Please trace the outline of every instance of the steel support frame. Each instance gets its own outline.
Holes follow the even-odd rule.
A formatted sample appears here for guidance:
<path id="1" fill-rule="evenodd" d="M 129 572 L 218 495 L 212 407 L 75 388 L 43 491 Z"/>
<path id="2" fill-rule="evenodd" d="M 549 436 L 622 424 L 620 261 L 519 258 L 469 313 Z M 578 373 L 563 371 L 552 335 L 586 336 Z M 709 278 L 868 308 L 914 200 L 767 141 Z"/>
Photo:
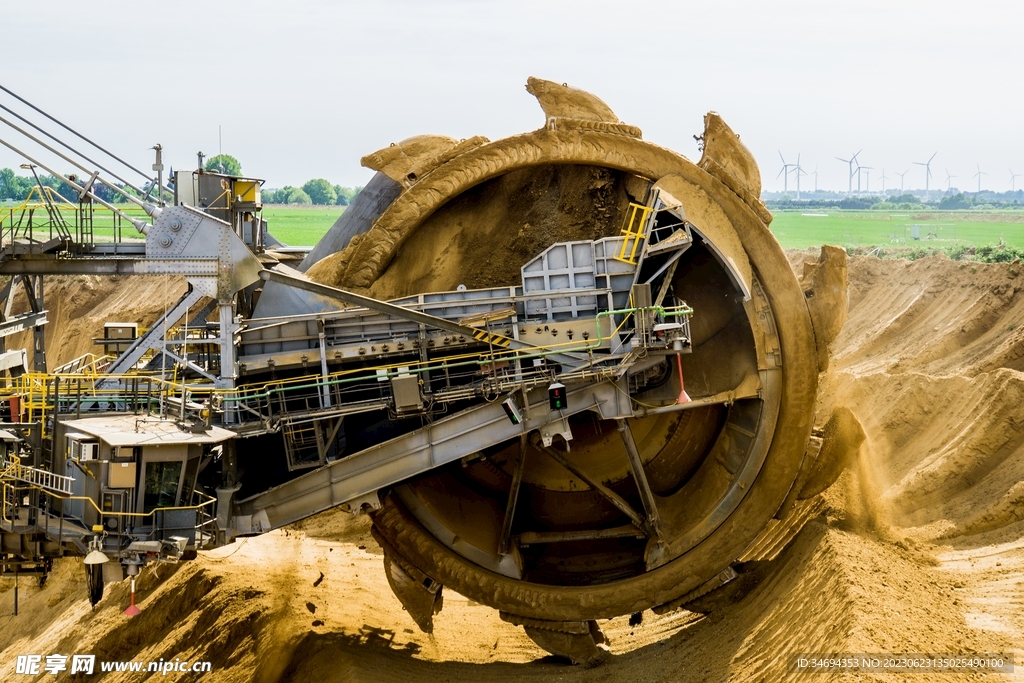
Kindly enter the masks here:
<path id="1" fill-rule="evenodd" d="M 616 420 L 617 427 L 624 444 L 632 475 L 639 492 L 646 517 L 644 527 L 651 537 L 661 537 L 658 512 L 654 494 L 650 486 L 643 468 L 643 464 L 627 420 L 621 418 Z"/>
<path id="2" fill-rule="evenodd" d="M 181 319 L 192 306 L 202 299 L 203 295 L 198 289 L 191 289 L 184 294 L 167 314 L 155 322 L 146 333 L 135 340 L 132 344 L 112 365 L 106 374 L 125 374 L 133 368 L 148 350 L 155 349 L 166 352 L 166 342 L 163 338 L 165 324 L 169 326 Z"/>
<path id="3" fill-rule="evenodd" d="M 22 277 L 21 282 L 25 288 L 32 313 L 45 315 L 43 275 L 33 275 L 26 277 Z M 45 325 L 38 325 L 33 328 L 33 371 L 45 373 L 47 369 L 45 350 Z M 8 300 L 13 294 L 13 287 Z"/>
<path id="4" fill-rule="evenodd" d="M 568 397 L 571 409 L 555 414 L 549 413 L 547 392 L 543 389 L 533 392 L 529 417 L 516 426 L 510 422 L 500 402 L 478 405 L 432 423 L 422 428 L 345 457 L 240 502 L 236 511 L 234 526 L 240 534 L 261 533 L 341 504 L 364 497 L 378 490 L 461 458 L 468 453 L 513 439 L 548 424 L 554 418 L 561 418 L 588 410 L 596 410 L 606 419 L 623 416 L 615 413 L 619 391 L 611 382 L 583 385 L 570 391 Z M 637 524 L 642 525 L 643 519 L 634 511 Z"/>

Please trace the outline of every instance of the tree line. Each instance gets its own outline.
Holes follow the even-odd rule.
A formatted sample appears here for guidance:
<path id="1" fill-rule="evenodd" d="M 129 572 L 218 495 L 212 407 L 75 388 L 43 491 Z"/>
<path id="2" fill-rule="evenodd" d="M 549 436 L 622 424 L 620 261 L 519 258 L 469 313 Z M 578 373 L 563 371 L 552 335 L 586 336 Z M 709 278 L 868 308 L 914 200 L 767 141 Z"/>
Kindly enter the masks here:
<path id="1" fill-rule="evenodd" d="M 923 210 L 929 208 L 936 208 L 942 210 L 965 210 L 1018 209 L 1024 206 L 1024 189 L 1012 192 L 996 193 L 985 191 L 981 193 L 960 192 L 955 194 L 948 193 L 926 202 L 922 197 L 908 192 L 903 194 L 893 194 L 884 199 L 874 196 L 861 196 L 827 199 L 795 200 L 787 195 L 774 199 L 765 199 L 765 205 L 771 210 L 817 209 L 866 210 Z"/>
<path id="2" fill-rule="evenodd" d="M 322 178 L 308 180 L 302 187 L 286 186 L 279 188 L 263 188 L 261 192 L 263 204 L 311 205 L 332 206 L 336 205 L 347 206 L 363 187 L 351 188 L 333 184 Z M 208 171 L 237 176 L 241 176 L 241 166 L 239 161 L 231 155 L 221 154 L 208 159 L 203 168 Z"/>
<path id="3" fill-rule="evenodd" d="M 0 173 L 0 201 L 8 200 L 19 201 L 24 201 L 37 185 L 35 177 L 17 175 L 11 168 L 1 168 Z M 49 175 L 40 175 L 39 180 L 45 187 L 49 187 L 67 201 L 77 203 L 78 193 L 62 178 Z M 111 194 L 116 194 L 104 187 Z M 101 197 L 108 201 L 107 197 Z"/>
<path id="4" fill-rule="evenodd" d="M 362 189 L 362 187 L 349 188 L 338 185 L 333 185 L 325 179 L 319 178 L 310 180 L 300 187 L 286 186 L 279 189 L 262 189 L 262 199 L 265 204 L 314 205 L 328 206 L 333 205 L 347 206 Z"/>
<path id="5" fill-rule="evenodd" d="M 286 186 L 278 189 L 266 188 L 262 189 L 262 201 L 266 204 L 313 205 L 332 206 L 347 206 L 363 187 L 345 187 L 333 184 L 322 177 L 308 181 L 300 187 Z M 10 168 L 1 168 L 0 173 L 0 201 L 25 201 L 37 184 L 35 177 L 17 174 Z M 204 170 L 234 176 L 242 176 L 241 164 L 232 155 L 220 154 L 208 159 L 204 165 Z M 63 177 L 40 173 L 39 182 L 52 190 L 69 203 L 78 203 L 78 193 Z M 123 203 L 127 201 L 123 196 L 101 183 L 94 183 L 92 190 L 99 198 L 110 203 Z M 117 184 L 127 193 L 138 196 L 135 191 Z M 75 175 L 69 175 L 70 180 L 81 184 Z"/>

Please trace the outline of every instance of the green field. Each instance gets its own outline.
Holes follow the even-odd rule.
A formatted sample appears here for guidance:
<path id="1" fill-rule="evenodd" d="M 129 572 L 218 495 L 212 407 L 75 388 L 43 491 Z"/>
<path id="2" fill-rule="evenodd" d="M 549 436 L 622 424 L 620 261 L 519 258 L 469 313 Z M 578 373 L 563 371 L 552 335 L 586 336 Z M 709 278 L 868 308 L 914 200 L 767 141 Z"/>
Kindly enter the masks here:
<path id="1" fill-rule="evenodd" d="M 803 211 L 776 211 L 770 229 L 784 248 L 803 249 L 824 244 L 832 244 L 849 248 L 881 246 L 886 249 L 919 249 L 992 246 L 1000 243 L 1024 250 L 1024 211 L 998 211 L 978 212 L 956 211 L 839 211 L 810 209 Z M 345 207 L 291 207 L 274 205 L 263 208 L 263 215 L 275 237 L 290 246 L 311 246 L 317 243 L 343 212 Z M 111 215 L 106 210 L 96 210 L 94 237 L 100 241 L 112 239 L 115 231 Z M 14 218 L 11 207 L 0 207 L 0 228 L 8 228 Z M 129 224 L 121 223 L 120 235 L 128 239 L 142 238 Z M 144 219 L 144 213 L 133 205 L 122 209 Z M 65 218 L 74 232 L 75 217 L 72 210 Z M 920 241 L 912 238 L 914 225 L 919 229 Z"/>
<path id="2" fill-rule="evenodd" d="M 847 247 L 944 247 L 963 246 L 978 247 L 998 244 L 1001 238 L 1007 246 L 1024 248 L 1024 212 L 1016 211 L 969 212 L 955 211 L 897 212 L 809 210 L 804 212 L 788 211 L 775 211 L 771 229 L 784 248 L 802 249 L 823 244 L 832 244 Z M 274 206 L 265 208 L 263 213 L 274 236 L 290 246 L 310 246 L 316 243 L 341 214 L 343 207 L 292 207 Z M 912 228 L 919 225 L 920 240 L 911 239 Z"/>
<path id="3" fill-rule="evenodd" d="M 285 244 L 291 246 L 311 246 L 316 244 L 343 212 L 345 207 L 341 206 L 319 207 L 302 207 L 268 206 L 263 209 L 263 218 L 267 221 L 270 234 Z"/>
<path id="4" fill-rule="evenodd" d="M 776 211 L 770 229 L 784 247 L 802 249 L 827 243 L 844 247 L 867 246 L 950 247 L 959 245 L 979 247 L 998 244 L 1001 238 L 1008 246 L 1024 248 L 1024 212 L 980 212 L 934 211 L 899 212 L 807 210 L 802 212 L 792 211 Z M 912 226 L 919 226 L 920 240 L 912 239 Z"/>
<path id="5" fill-rule="evenodd" d="M 322 207 L 294 207 L 270 206 L 263 209 L 263 217 L 268 223 L 271 234 L 289 246 L 311 246 L 317 243 L 343 212 L 345 207 L 340 206 Z M 96 242 L 114 241 L 116 232 L 119 239 L 134 240 L 143 238 L 127 221 L 116 219 L 110 211 L 98 206 L 94 213 L 92 237 Z M 26 213 L 13 203 L 0 204 L 0 231 L 9 232 L 13 225 L 23 226 L 27 223 Z M 70 231 L 77 241 L 86 239 L 79 231 L 77 207 L 60 205 L 58 209 Z M 137 206 L 128 204 L 117 206 L 121 211 L 133 217 L 149 221 L 145 213 Z M 52 230 L 42 228 L 33 231 L 32 238 L 45 240 L 55 236 Z M 46 223 L 46 214 L 41 205 L 34 209 L 35 215 L 33 222 L 37 225 Z M 28 236 L 23 227 L 19 229 L 19 236 Z"/>

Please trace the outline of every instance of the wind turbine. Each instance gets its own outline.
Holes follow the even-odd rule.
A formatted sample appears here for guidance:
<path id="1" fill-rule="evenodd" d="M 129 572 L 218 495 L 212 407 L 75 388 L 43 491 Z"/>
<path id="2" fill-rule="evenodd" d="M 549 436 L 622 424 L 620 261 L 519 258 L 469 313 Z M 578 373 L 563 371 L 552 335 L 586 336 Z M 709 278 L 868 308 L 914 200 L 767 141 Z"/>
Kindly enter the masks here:
<path id="1" fill-rule="evenodd" d="M 977 173 L 971 178 L 977 177 L 978 181 L 978 192 L 981 193 L 981 181 L 983 175 L 988 175 L 987 172 L 982 172 L 980 169 L 980 164 L 977 164 Z"/>
<path id="2" fill-rule="evenodd" d="M 788 192 L 788 179 L 789 169 L 795 167 L 796 165 L 787 163 L 779 150 L 780 158 L 783 164 L 782 168 L 776 179 L 780 176 L 784 178 L 784 192 Z M 799 188 L 798 190 L 798 199 L 799 197 Z"/>
<path id="3" fill-rule="evenodd" d="M 896 175 L 899 175 L 901 179 L 901 195 L 904 194 L 904 177 L 909 171 L 909 169 L 901 173 L 896 171 Z"/>
<path id="4" fill-rule="evenodd" d="M 1015 178 L 1020 176 L 1024 174 L 1016 174 L 1011 170 L 1013 169 L 1009 169 L 1011 177 L 1011 192 L 1015 191 Z"/>
<path id="5" fill-rule="evenodd" d="M 873 170 L 873 167 L 858 167 L 858 180 L 859 178 L 859 171 L 866 171 L 866 181 L 865 192 L 870 194 L 870 170 Z"/>
<path id="6" fill-rule="evenodd" d="M 854 165 L 856 162 L 857 157 L 861 152 L 862 150 L 856 153 L 849 159 L 843 159 L 839 157 L 835 158 L 839 160 L 849 164 L 849 173 L 848 194 L 852 194 L 852 180 L 855 172 L 854 169 Z"/>
<path id="7" fill-rule="evenodd" d="M 860 194 L 862 189 L 861 183 L 862 177 L 862 171 L 870 167 L 865 167 L 861 166 L 858 161 L 855 171 L 857 175 L 858 185 L 858 194 Z"/>
<path id="8" fill-rule="evenodd" d="M 800 164 L 800 154 L 798 154 L 798 160 L 794 168 L 794 172 L 796 177 L 796 184 L 797 194 L 796 199 L 800 201 L 800 179 L 801 175 L 808 175 L 803 170 Z"/>
<path id="9" fill-rule="evenodd" d="M 814 176 L 814 190 L 816 194 L 818 190 L 818 174 L 817 165 L 814 170 L 813 174 L 809 174 Z"/>
<path id="10" fill-rule="evenodd" d="M 882 194 L 884 195 L 886 191 L 885 188 L 885 181 L 889 179 L 885 174 L 884 167 L 882 169 L 881 181 L 882 183 Z"/>
<path id="11" fill-rule="evenodd" d="M 926 194 L 925 201 L 928 201 L 930 197 L 929 181 L 931 176 L 930 167 L 931 162 L 937 154 L 937 152 L 932 155 L 927 162 L 912 162 L 913 164 L 918 165 L 924 166 L 926 169 Z"/>
<path id="12" fill-rule="evenodd" d="M 946 173 L 947 191 L 948 193 L 951 189 L 951 180 L 952 178 L 956 178 L 958 176 L 953 176 L 949 174 L 948 169 L 946 169 Z"/>

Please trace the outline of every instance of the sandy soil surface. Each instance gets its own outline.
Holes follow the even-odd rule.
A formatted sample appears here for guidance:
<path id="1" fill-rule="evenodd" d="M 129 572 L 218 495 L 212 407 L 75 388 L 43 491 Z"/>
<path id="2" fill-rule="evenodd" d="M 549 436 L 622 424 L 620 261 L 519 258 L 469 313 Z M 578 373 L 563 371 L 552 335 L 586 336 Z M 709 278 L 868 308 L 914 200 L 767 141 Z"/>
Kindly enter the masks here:
<path id="1" fill-rule="evenodd" d="M 648 612 L 636 627 L 625 617 L 601 625 L 611 640 L 612 658 L 598 669 L 575 668 L 545 655 L 518 629 L 499 620 L 495 611 L 448 592 L 433 635 L 420 634 L 386 584 L 380 551 L 368 534 L 368 520 L 333 511 L 281 530 L 200 555 L 196 561 L 145 572 L 140 584 L 141 616 L 128 620 L 120 612 L 128 603 L 127 584 L 112 586 L 96 609 L 89 609 L 81 560 L 62 560 L 43 590 L 22 581 L 20 616 L 0 616 L 0 680 L 19 680 L 13 673 L 15 654 L 94 653 L 103 659 L 212 661 L 214 674 L 167 676 L 169 680 L 262 681 L 637 681 L 806 680 L 787 669 L 793 654 L 816 652 L 1014 652 L 1020 663 L 1014 676 L 990 676 L 987 680 L 1024 680 L 1024 347 L 1024 302 L 1020 264 L 962 264 L 938 257 L 909 262 L 857 257 L 850 260 L 850 311 L 819 401 L 823 415 L 834 405 L 848 405 L 863 423 L 868 437 L 859 459 L 827 493 L 826 513 L 810 523 L 775 561 L 757 569 L 748 585 L 731 589 L 708 616 L 681 611 L 660 617 Z M 929 680 L 929 676 L 817 676 L 811 680 Z M 12 581 L 0 583 L 0 611 L 10 614 Z M 108 674 L 102 680 L 147 681 L 146 674 Z M 941 681 L 971 680 L 967 675 L 942 674 Z M 792 253 L 795 268 L 810 255 Z"/>
<path id="2" fill-rule="evenodd" d="M 87 353 L 103 354 L 102 346 L 93 343 L 93 339 L 103 337 L 103 323 L 108 322 L 139 322 L 140 333 L 176 303 L 187 287 L 183 278 L 172 276 L 145 277 L 127 276 L 102 277 L 98 276 L 52 276 L 45 279 L 44 299 L 47 312 L 46 347 L 48 368 L 52 370 Z M 9 336 L 7 343 L 7 349 L 32 348 L 31 331 Z M 19 286 L 12 311 L 29 311 L 24 290 Z"/>

